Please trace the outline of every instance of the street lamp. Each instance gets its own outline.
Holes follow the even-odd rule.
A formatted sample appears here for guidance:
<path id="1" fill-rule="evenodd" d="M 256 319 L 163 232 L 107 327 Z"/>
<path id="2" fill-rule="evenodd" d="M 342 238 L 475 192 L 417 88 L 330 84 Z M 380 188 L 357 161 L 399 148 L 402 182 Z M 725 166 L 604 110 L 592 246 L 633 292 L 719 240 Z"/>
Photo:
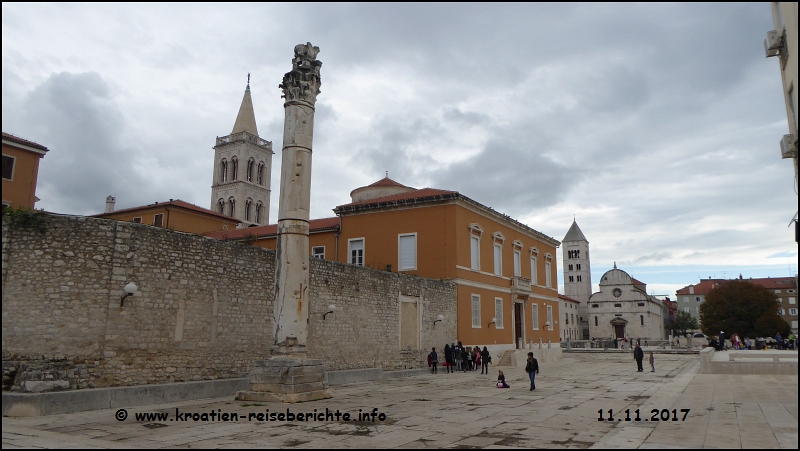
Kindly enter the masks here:
<path id="1" fill-rule="evenodd" d="M 330 310 L 324 314 L 323 315 L 323 320 L 325 320 L 327 315 L 328 314 L 332 313 L 335 311 L 336 307 L 333 303 L 328 306 L 328 310 Z"/>
<path id="2" fill-rule="evenodd" d="M 124 304 L 124 300 L 129 296 L 133 295 L 137 292 L 138 288 L 136 284 L 132 282 L 129 282 L 126 286 L 125 284 L 124 290 L 126 294 L 121 298 L 121 302 L 120 306 L 122 307 Z"/>

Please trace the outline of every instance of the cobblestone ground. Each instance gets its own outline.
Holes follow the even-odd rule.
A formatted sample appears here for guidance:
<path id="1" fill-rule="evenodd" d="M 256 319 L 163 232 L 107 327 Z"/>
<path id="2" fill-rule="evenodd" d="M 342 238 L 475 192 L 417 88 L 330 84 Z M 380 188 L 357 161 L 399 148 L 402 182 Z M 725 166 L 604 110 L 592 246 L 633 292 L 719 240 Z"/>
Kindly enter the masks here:
<path id="1" fill-rule="evenodd" d="M 432 375 L 336 387 L 333 399 L 294 405 L 237 402 L 231 399 L 216 399 L 129 408 L 127 421 L 116 421 L 114 410 L 109 410 L 34 418 L 3 418 L 2 448 L 27 447 L 119 448 L 142 447 L 187 447 L 404 448 L 438 448 L 509 447 L 532 448 L 684 448 L 798 448 L 797 412 L 798 376 L 700 375 L 697 355 L 657 355 L 656 372 L 637 373 L 632 357 L 624 354 L 572 354 L 558 362 L 543 364 L 535 392 L 528 391 L 527 375 L 519 368 L 502 367 L 511 389 L 496 389 L 497 367 L 487 376 L 478 372 Z M 184 412 L 235 412 L 246 415 L 267 410 L 285 412 L 287 407 L 296 413 L 331 410 L 356 414 L 376 408 L 387 416 L 386 421 L 261 422 L 257 421 L 215 422 L 135 421 L 135 413 L 167 412 L 173 420 L 177 408 Z M 685 421 L 652 421 L 652 410 L 672 409 L 690 409 Z M 642 421 L 624 421 L 626 408 L 634 420 L 638 408 Z M 605 419 L 612 408 L 615 421 L 598 421 L 600 409 Z"/>

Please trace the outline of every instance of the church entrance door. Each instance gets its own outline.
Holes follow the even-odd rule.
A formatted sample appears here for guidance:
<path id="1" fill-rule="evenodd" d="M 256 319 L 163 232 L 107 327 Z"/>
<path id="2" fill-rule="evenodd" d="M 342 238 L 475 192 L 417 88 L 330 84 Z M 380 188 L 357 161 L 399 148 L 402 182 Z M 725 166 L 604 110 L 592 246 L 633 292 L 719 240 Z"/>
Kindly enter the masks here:
<path id="1" fill-rule="evenodd" d="M 624 333 L 625 329 L 625 325 L 615 325 L 615 334 L 616 338 L 621 339 L 625 337 Z"/>

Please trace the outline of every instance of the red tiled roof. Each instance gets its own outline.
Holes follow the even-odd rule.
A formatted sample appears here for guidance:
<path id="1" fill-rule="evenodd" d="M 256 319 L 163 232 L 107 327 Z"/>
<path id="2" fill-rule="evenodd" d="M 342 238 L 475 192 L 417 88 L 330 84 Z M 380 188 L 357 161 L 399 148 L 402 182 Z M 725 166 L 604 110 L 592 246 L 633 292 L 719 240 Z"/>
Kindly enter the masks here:
<path id="1" fill-rule="evenodd" d="M 32 141 L 27 140 L 5 132 L 2 132 L 2 138 L 11 141 L 21 144 L 36 148 L 42 150 L 46 152 L 50 150 L 47 147 Z"/>
<path id="2" fill-rule="evenodd" d="M 120 213 L 127 213 L 154 208 L 158 208 L 166 206 L 173 206 L 193 211 L 200 213 L 217 217 L 221 219 L 225 219 L 233 222 L 240 223 L 241 221 L 235 218 L 212 211 L 181 200 L 170 200 L 170 201 L 141 206 L 118 210 L 112 212 L 93 215 L 93 217 L 103 218 Z"/>
<path id="3" fill-rule="evenodd" d="M 264 225 L 266 226 L 249 227 L 240 229 L 221 231 L 207 232 L 202 235 L 217 239 L 238 239 L 256 235 L 257 238 L 268 237 L 277 235 L 277 224 Z M 310 232 L 314 232 L 338 228 L 339 224 L 339 217 L 315 219 L 309 221 L 309 226 Z"/>
<path id="4" fill-rule="evenodd" d="M 579 303 L 581 302 L 577 300 L 561 294 L 558 295 L 559 299 L 561 299 L 567 301 L 576 302 L 574 303 Z"/>
<path id="5" fill-rule="evenodd" d="M 367 186 L 370 187 L 385 187 L 392 186 L 397 187 L 410 188 L 395 181 L 387 177 L 371 184 Z"/>
<path id="6" fill-rule="evenodd" d="M 796 288 L 796 279 L 793 277 L 776 277 L 778 278 L 736 279 L 703 279 L 698 284 L 685 287 L 676 292 L 677 295 L 691 295 L 689 288 L 694 287 L 694 295 L 706 295 L 714 288 L 732 280 L 741 280 L 746 281 L 763 286 L 769 289 L 787 289 Z"/>
<path id="7" fill-rule="evenodd" d="M 414 191 L 386 196 L 337 206 L 334 210 L 347 209 L 354 207 L 363 207 L 369 205 L 373 205 L 377 206 L 381 204 L 400 202 L 424 200 L 429 199 L 433 199 L 439 196 L 448 196 L 459 195 L 456 191 L 443 190 L 431 188 L 423 188 Z"/>

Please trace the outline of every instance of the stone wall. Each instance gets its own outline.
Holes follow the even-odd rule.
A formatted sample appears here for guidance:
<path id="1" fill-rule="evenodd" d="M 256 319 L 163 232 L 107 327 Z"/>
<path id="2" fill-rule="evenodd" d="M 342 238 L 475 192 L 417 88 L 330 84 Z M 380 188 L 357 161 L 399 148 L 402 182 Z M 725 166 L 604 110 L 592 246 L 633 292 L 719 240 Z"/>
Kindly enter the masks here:
<path id="1" fill-rule="evenodd" d="M 54 367 L 63 368 L 68 360 L 81 376 L 70 380 L 70 388 L 80 388 L 239 377 L 247 375 L 254 360 L 269 357 L 275 262 L 275 251 L 143 225 L 91 218 L 48 215 L 46 233 L 2 227 L 2 346 L 4 362 L 36 361 L 37 374 L 62 374 L 42 368 L 42 361 L 52 361 Z M 311 299 L 309 323 L 309 350 L 312 357 L 322 358 L 332 370 L 377 367 L 385 369 L 412 368 L 424 365 L 425 350 L 455 339 L 456 293 L 452 283 L 401 275 L 313 259 L 311 266 Z M 420 350 L 401 351 L 399 347 L 399 295 L 414 297 L 421 306 Z M 121 304 L 124 285 L 132 280 L 140 290 Z M 17 379 L 31 380 L 31 374 L 17 368 Z M 323 321 L 322 317 L 331 302 L 338 308 Z M 432 321 L 441 313 L 446 319 L 434 326 Z"/>

